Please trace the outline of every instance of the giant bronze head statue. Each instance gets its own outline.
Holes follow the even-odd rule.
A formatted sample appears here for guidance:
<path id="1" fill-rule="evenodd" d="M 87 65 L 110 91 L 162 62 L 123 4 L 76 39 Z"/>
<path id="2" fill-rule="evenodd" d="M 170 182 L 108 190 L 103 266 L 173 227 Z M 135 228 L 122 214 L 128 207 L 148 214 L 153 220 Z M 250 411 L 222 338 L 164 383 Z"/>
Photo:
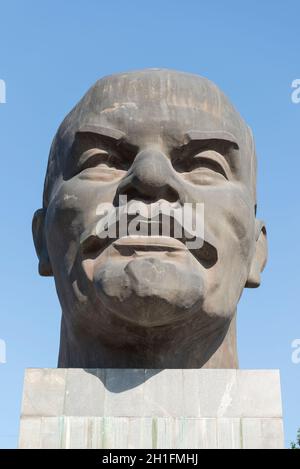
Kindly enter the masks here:
<path id="1" fill-rule="evenodd" d="M 35 213 L 33 221 L 34 242 L 39 259 L 39 274 L 54 277 L 62 311 L 59 367 L 112 368 L 234 368 L 238 367 L 235 328 L 236 307 L 244 287 L 257 287 L 266 261 L 266 234 L 264 224 L 256 218 L 256 158 L 252 132 L 221 91 L 211 82 L 201 77 L 169 70 L 150 69 L 109 76 L 98 81 L 67 116 L 59 128 L 51 147 L 44 190 L 43 207 Z M 175 222 L 170 223 L 167 235 L 163 230 L 164 218 L 156 218 L 156 235 L 150 230 L 151 218 L 143 217 L 143 231 L 140 225 L 134 234 L 119 229 L 118 214 L 123 213 L 126 206 L 134 204 L 158 209 L 162 206 L 179 211 L 186 207 L 203 206 L 202 243 L 188 243 L 185 235 L 175 237 Z M 103 206 L 112 207 L 116 214 L 114 235 L 105 237 L 98 227 L 104 217 Z M 134 219 L 131 212 L 126 224 Z"/>

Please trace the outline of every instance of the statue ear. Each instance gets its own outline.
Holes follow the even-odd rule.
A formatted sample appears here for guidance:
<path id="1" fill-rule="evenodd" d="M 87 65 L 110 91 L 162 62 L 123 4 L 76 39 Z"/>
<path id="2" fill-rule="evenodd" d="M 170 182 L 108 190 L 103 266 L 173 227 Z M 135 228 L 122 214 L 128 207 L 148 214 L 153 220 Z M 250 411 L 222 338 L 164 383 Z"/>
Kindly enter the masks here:
<path id="1" fill-rule="evenodd" d="M 266 264 L 267 260 L 267 242 L 266 229 L 263 221 L 256 219 L 255 224 L 256 222 L 256 243 L 255 250 L 251 265 L 250 270 L 247 281 L 245 287 L 252 288 L 257 288 L 260 284 L 260 275 L 264 268 Z"/>
<path id="2" fill-rule="evenodd" d="M 34 214 L 32 224 L 32 230 L 34 243 L 36 252 L 39 259 L 39 274 L 42 276 L 52 276 L 53 274 L 51 265 L 48 253 L 45 235 L 44 228 L 44 223 L 46 211 L 45 209 L 38 209 Z"/>

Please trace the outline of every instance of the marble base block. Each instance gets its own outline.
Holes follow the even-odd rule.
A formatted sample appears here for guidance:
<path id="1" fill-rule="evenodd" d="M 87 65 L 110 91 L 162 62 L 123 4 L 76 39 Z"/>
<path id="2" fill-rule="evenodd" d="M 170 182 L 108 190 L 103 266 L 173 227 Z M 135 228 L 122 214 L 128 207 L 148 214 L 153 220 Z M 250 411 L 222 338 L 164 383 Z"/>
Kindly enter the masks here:
<path id="1" fill-rule="evenodd" d="M 139 369 L 26 369 L 25 376 L 20 427 L 19 448 L 87 448 L 128 449 L 132 448 L 161 449 L 242 448 L 282 448 L 284 444 L 280 383 L 278 370 L 171 369 L 161 370 Z"/>

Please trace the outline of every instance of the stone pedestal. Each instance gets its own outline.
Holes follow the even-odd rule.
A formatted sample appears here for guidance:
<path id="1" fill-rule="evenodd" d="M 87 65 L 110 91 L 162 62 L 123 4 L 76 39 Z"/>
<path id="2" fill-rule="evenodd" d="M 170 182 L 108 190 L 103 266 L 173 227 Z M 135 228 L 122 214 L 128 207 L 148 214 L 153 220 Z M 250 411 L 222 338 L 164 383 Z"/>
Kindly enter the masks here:
<path id="1" fill-rule="evenodd" d="M 145 448 L 171 449 L 232 448 L 282 448 L 284 443 L 279 371 L 273 370 L 257 370 L 169 369 L 165 370 L 131 369 L 27 369 L 25 375 L 19 442 L 19 448 L 106 448 L 110 449 Z"/>

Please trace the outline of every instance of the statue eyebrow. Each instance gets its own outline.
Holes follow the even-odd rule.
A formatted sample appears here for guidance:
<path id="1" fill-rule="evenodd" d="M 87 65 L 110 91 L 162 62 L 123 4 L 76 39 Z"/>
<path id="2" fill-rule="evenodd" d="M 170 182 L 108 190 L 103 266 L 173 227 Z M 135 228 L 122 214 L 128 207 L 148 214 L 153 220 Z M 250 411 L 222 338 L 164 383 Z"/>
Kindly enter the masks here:
<path id="1" fill-rule="evenodd" d="M 89 124 L 82 127 L 77 131 L 75 135 L 78 136 L 89 133 L 89 134 L 93 134 L 104 138 L 108 138 L 118 142 L 122 140 L 125 140 L 125 133 L 117 129 L 109 128 L 106 127 Z"/>
<path id="2" fill-rule="evenodd" d="M 189 130 L 184 136 L 184 146 L 192 142 L 197 142 L 215 140 L 226 143 L 231 144 L 235 149 L 239 149 L 239 144 L 238 146 L 237 140 L 234 135 L 229 132 L 221 130 L 219 131 L 205 131 L 193 130 Z"/>
<path id="3" fill-rule="evenodd" d="M 81 127 L 76 131 L 74 140 L 71 149 L 71 153 L 73 158 L 77 159 L 85 149 L 87 142 L 95 142 L 103 140 L 104 143 L 113 144 L 117 147 L 120 146 L 124 155 L 127 155 L 127 157 L 135 153 L 136 149 L 135 145 L 131 144 L 126 138 L 126 134 L 118 129 L 107 127 L 92 124 L 88 124 Z"/>

